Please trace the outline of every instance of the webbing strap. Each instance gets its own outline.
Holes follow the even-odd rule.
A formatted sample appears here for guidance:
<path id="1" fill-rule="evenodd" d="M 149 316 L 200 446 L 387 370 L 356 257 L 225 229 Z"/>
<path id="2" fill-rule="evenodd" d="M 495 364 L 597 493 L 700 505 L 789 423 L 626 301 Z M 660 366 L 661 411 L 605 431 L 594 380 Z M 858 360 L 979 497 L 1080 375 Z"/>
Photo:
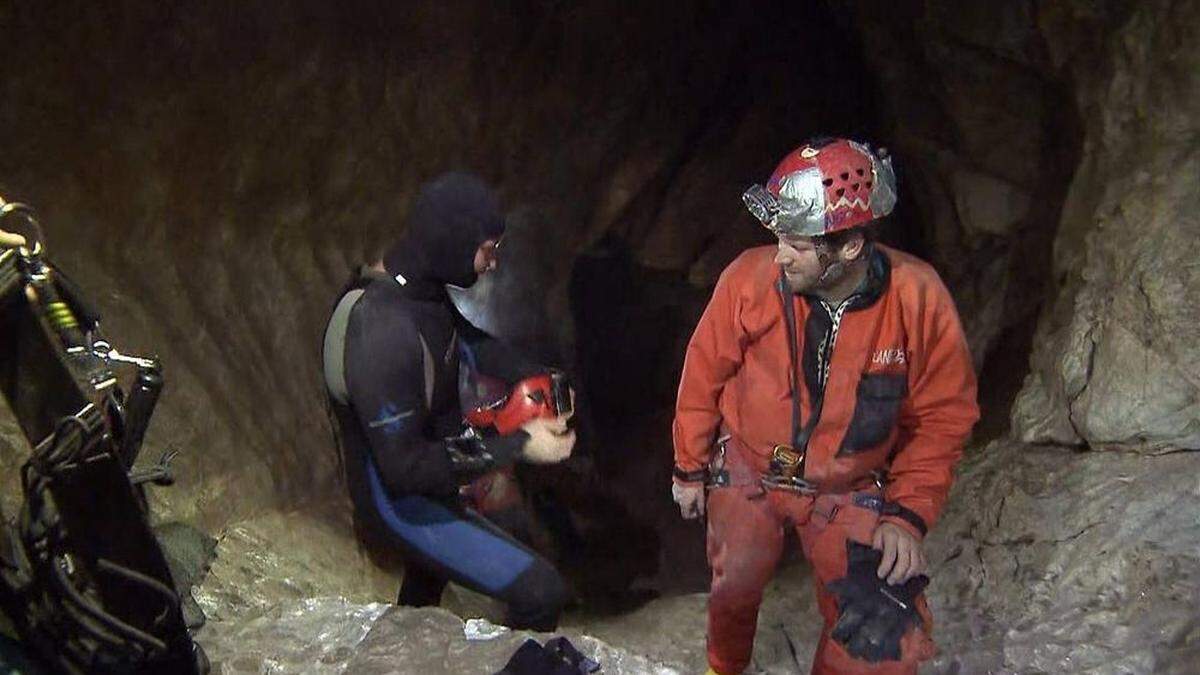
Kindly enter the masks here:
<path id="1" fill-rule="evenodd" d="M 361 288 L 356 288 L 346 293 L 337 304 L 327 326 L 323 344 L 323 367 L 326 386 L 333 400 L 342 405 L 349 405 L 349 396 L 345 373 L 345 343 L 349 320 L 353 307 L 365 291 Z"/>
<path id="2" fill-rule="evenodd" d="M 365 284 L 372 280 L 383 279 L 398 284 L 390 275 L 384 275 L 368 268 L 363 268 L 360 272 L 360 281 L 364 286 L 351 289 L 340 299 L 331 316 L 325 333 L 323 345 L 323 367 L 326 386 L 333 400 L 342 405 L 350 405 L 345 369 L 345 356 L 346 338 L 350 316 L 355 305 L 365 292 Z M 425 401 L 428 409 L 432 407 L 436 363 L 424 337 L 418 329 L 417 334 L 422 347 Z M 456 333 L 451 342 L 451 350 L 455 345 Z"/>
<path id="3" fill-rule="evenodd" d="M 818 392 L 812 403 L 808 424 L 801 425 L 800 387 L 805 385 L 800 365 L 797 342 L 798 330 L 793 303 L 793 296 L 786 284 L 786 278 L 781 267 L 777 288 L 783 307 L 788 337 L 789 357 L 793 381 L 792 394 L 792 447 L 801 454 L 801 461 L 796 475 L 803 478 L 807 444 L 819 420 L 823 404 L 824 390 Z"/>
<path id="4" fill-rule="evenodd" d="M 792 413 L 791 440 L 795 448 L 799 449 L 797 443 L 800 432 L 800 415 L 801 417 L 799 389 L 802 384 L 802 375 L 800 371 L 797 350 L 797 328 L 795 324 L 795 314 L 791 294 L 786 284 L 786 278 L 781 267 L 777 289 L 779 293 L 783 308 L 788 339 L 789 365 L 793 382 L 792 393 Z"/>

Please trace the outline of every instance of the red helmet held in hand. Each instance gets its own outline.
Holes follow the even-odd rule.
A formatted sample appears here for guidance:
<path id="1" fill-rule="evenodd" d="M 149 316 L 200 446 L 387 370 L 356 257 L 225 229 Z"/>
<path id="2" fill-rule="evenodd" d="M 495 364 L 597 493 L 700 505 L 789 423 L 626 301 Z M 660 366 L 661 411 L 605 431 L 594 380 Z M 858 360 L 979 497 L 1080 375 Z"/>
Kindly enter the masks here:
<path id="1" fill-rule="evenodd" d="M 483 429 L 494 427 L 500 435 L 511 434 L 533 419 L 540 417 L 556 417 L 572 412 L 572 405 L 569 381 L 564 373 L 552 372 L 527 378 L 517 383 L 505 397 L 489 405 L 478 407 L 466 413 L 466 422 L 473 427 Z"/>

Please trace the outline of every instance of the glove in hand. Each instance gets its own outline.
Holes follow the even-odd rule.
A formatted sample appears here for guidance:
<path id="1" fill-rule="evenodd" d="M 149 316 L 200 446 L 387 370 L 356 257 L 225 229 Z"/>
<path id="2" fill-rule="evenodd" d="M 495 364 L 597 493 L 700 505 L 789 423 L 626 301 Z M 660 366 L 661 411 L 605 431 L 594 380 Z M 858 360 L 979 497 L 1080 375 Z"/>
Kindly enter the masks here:
<path id="1" fill-rule="evenodd" d="M 921 574 L 893 587 L 875 573 L 881 562 L 882 553 L 870 546 L 847 540 L 848 567 L 846 577 L 827 584 L 827 589 L 838 597 L 839 617 L 832 631 L 832 638 L 843 646 L 851 656 L 871 662 L 886 660 L 901 660 L 900 640 L 909 628 L 921 620 L 915 608 L 915 600 L 928 584 L 930 578 Z"/>

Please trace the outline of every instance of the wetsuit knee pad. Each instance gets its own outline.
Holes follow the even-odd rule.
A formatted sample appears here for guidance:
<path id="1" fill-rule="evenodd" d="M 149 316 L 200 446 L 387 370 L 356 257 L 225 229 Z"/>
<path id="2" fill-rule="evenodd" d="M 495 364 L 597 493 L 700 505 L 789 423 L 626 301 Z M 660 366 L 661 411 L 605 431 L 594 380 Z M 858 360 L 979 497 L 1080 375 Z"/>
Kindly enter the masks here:
<path id="1" fill-rule="evenodd" d="M 541 631 L 550 631 L 556 628 L 559 615 L 569 599 L 568 589 L 562 577 L 552 565 L 543 559 L 537 558 L 529 567 L 516 578 L 502 594 L 508 604 L 510 625 L 515 628 L 530 628 Z"/>

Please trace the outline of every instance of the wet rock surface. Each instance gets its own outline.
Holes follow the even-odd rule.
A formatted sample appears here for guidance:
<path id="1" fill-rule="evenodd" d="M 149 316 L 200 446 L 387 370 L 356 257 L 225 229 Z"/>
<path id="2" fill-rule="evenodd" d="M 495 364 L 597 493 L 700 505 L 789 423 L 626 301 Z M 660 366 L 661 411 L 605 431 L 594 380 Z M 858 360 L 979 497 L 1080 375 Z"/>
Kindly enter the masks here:
<path id="1" fill-rule="evenodd" d="M 207 574 L 216 555 L 217 540 L 184 523 L 167 523 L 155 528 L 155 535 L 164 554 L 176 589 L 180 596 L 185 624 L 191 629 L 196 629 L 202 626 L 206 619 L 203 610 L 196 601 L 191 592 Z"/>
<path id="2" fill-rule="evenodd" d="M 231 525 L 217 536 L 215 555 L 192 591 L 208 619 L 196 635 L 219 673 L 338 673 L 377 672 L 451 674 L 469 672 L 492 673 L 499 669 L 529 633 L 500 628 L 501 639 L 485 642 L 465 639 L 463 620 L 482 619 L 496 627 L 503 619 L 503 606 L 452 583 L 442 598 L 442 609 L 411 609 L 392 606 L 402 573 L 386 573 L 370 565 L 351 537 L 344 514 L 296 511 L 268 515 Z M 565 635 L 584 653 L 602 662 L 606 673 L 693 673 L 705 669 L 706 593 L 687 593 L 652 600 L 631 611 L 599 613 L 589 605 L 576 605 L 567 612 L 557 635 Z M 766 593 L 753 665 L 764 673 L 785 675 L 805 671 L 820 630 L 806 565 L 786 564 Z M 532 635 L 543 643 L 551 634 Z"/>
<path id="3" fill-rule="evenodd" d="M 1081 452 L 1001 441 L 979 450 L 963 467 L 946 515 L 927 543 L 934 581 L 929 592 L 943 654 L 933 662 L 930 672 L 981 672 L 1023 673 L 1056 672 L 1123 673 L 1184 672 L 1195 664 L 1194 624 L 1200 592 L 1200 483 L 1195 452 L 1148 458 L 1132 453 Z"/>
<path id="4" fill-rule="evenodd" d="M 706 593 L 675 595 L 651 601 L 631 612 L 601 616 L 585 607 L 570 610 L 555 634 L 535 634 L 498 627 L 500 608 L 485 598 L 451 584 L 439 608 L 400 608 L 388 604 L 398 580 L 389 579 L 367 590 L 343 569 L 299 560 L 277 549 L 280 539 L 246 536 L 246 530 L 261 533 L 270 526 L 250 523 L 237 526 L 222 541 L 212 573 L 194 592 L 210 619 L 196 635 L 219 673 L 426 673 L 433 675 L 494 672 L 500 669 L 525 638 L 532 637 L 542 642 L 556 634 L 566 636 L 586 655 L 600 662 L 605 673 L 665 674 L 702 672 L 706 666 L 705 649 Z M 806 672 L 820 629 L 806 566 L 794 564 L 786 566 L 767 589 L 752 666 L 754 672 L 782 675 Z M 319 528 L 302 513 L 271 520 L 310 536 Z M 475 634 L 497 632 L 495 639 L 468 639 L 465 621 L 482 618 L 488 628 Z M 352 549 L 352 542 L 331 536 L 325 543 Z M 254 541 L 252 548 L 230 541 Z"/>
<path id="5" fill-rule="evenodd" d="M 389 609 L 387 604 L 353 604 L 341 598 L 309 598 L 283 602 L 262 613 L 235 621 L 213 621 L 197 637 L 197 641 L 203 646 L 212 665 L 212 672 L 219 674 L 248 673 L 343 673 L 376 619 Z M 395 672 L 404 672 L 403 661 L 397 659 Z"/>
<path id="6" fill-rule="evenodd" d="M 339 597 L 359 604 L 394 601 L 398 586 L 395 577 L 374 566 L 352 538 L 348 515 L 320 512 L 272 513 L 230 525 L 217 535 L 216 557 L 193 594 L 211 623 L 259 615 L 286 602 L 297 602 L 314 597 Z"/>
<path id="7" fill-rule="evenodd" d="M 926 541 L 933 581 L 928 591 L 940 653 L 922 673 L 1188 673 L 1196 662 L 1195 606 L 1200 594 L 1200 528 L 1194 515 L 1200 506 L 1200 485 L 1192 452 L 1147 459 L 1133 453 L 1087 453 L 1001 441 L 975 450 L 964 464 L 944 519 Z M 198 638 L 224 672 L 379 672 L 420 673 L 495 672 L 522 641 L 520 631 L 483 646 L 464 639 L 462 620 L 480 616 L 499 621 L 498 608 L 481 597 L 453 586 L 442 601 L 447 610 L 389 608 L 395 581 L 387 578 L 369 589 L 334 566 L 301 565 L 272 549 L 277 539 L 260 537 L 254 547 L 226 546 L 214 567 L 223 580 L 206 579 L 195 594 L 211 617 Z M 604 617 L 579 607 L 565 615 L 560 633 L 617 672 L 698 672 L 704 669 L 705 593 L 663 596 L 631 611 Z M 785 564 L 765 592 L 751 672 L 787 675 L 806 673 L 821 629 L 806 564 Z M 309 531 L 301 514 L 274 519 L 291 530 Z M 323 595 L 330 589 L 352 590 L 356 601 Z M 237 581 L 219 569 L 239 569 Z"/>

